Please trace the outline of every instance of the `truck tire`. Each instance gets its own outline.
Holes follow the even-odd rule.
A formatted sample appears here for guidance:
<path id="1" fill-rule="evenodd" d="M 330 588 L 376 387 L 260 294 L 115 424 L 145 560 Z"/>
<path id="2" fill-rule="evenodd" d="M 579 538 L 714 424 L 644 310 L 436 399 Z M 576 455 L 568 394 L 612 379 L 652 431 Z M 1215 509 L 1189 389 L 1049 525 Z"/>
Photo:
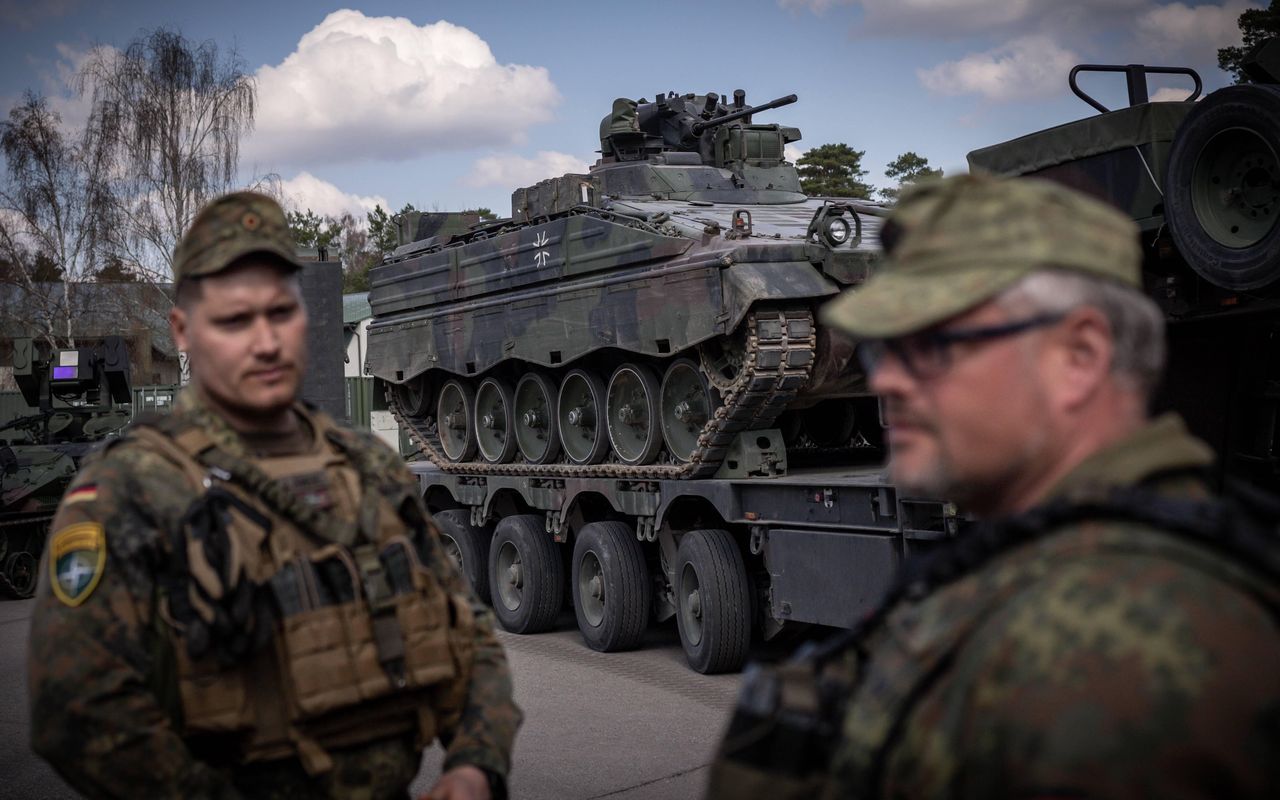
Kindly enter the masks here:
<path id="1" fill-rule="evenodd" d="M 1254 290 L 1270 284 L 1280 277 L 1280 87 L 1248 84 L 1222 88 L 1195 105 L 1178 128 L 1169 157 L 1164 190 L 1165 216 L 1180 254 L 1197 273 L 1216 286 L 1235 291 Z"/>
<path id="2" fill-rule="evenodd" d="M 739 670 L 746 660 L 751 639 L 751 607 L 747 575 L 741 554 L 731 535 L 725 530 L 706 529 L 690 531 L 683 536 L 677 549 L 676 572 L 677 622 L 682 644 L 689 664 L 695 671 L 705 674 Z"/>
<path id="3" fill-rule="evenodd" d="M 620 521 L 603 521 L 585 525 L 578 533 L 573 552 L 572 577 L 573 604 L 578 626 L 587 645 L 595 651 L 612 652 L 633 649 L 640 644 L 649 621 L 652 591 L 649 572 L 641 546 L 630 526 Z"/>
<path id="4" fill-rule="evenodd" d="M 486 604 L 490 604 L 489 568 L 488 564 L 490 545 L 493 534 L 493 525 L 486 525 L 482 529 L 470 525 L 470 512 L 465 509 L 452 509 L 435 513 L 433 517 L 441 531 L 446 552 L 455 563 L 477 597 Z"/>
<path id="5" fill-rule="evenodd" d="M 502 627 L 509 632 L 524 634 L 543 632 L 553 627 L 563 602 L 564 566 L 556 544 L 546 531 L 543 517 L 539 515 L 514 515 L 503 518 L 496 526 L 490 549 L 488 571 L 494 613 Z"/>

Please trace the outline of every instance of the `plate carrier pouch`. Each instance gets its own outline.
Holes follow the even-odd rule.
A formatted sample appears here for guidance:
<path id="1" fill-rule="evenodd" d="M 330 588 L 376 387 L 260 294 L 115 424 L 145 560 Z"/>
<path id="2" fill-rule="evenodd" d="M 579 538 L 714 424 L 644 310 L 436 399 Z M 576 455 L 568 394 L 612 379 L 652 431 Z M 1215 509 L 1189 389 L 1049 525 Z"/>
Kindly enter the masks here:
<path id="1" fill-rule="evenodd" d="M 413 538 L 430 536 L 435 529 L 414 492 L 385 492 L 385 477 L 359 457 L 366 446 L 319 411 L 295 407 L 315 431 L 313 448 L 304 455 L 240 460 L 224 452 L 202 428 L 178 414 L 137 422 L 127 435 L 172 462 L 202 494 L 194 503 L 221 489 L 259 513 L 221 513 L 238 572 L 228 578 L 252 581 L 257 592 L 271 592 L 276 612 L 254 622 L 273 626 L 266 643 L 233 662 L 209 652 L 193 659 L 179 613 L 186 592 L 169 583 L 158 608 L 175 663 L 180 708 L 179 727 L 185 737 L 235 737 L 241 761 L 260 761 L 297 756 L 309 774 L 321 774 L 333 766 L 327 750 L 416 732 L 418 747 L 426 748 L 441 730 L 455 726 L 465 707 L 474 653 L 474 615 L 466 595 L 448 594 L 425 564 Z M 185 547 L 187 558 L 177 558 L 195 581 L 201 546 L 186 526 L 173 534 L 173 548 Z M 297 485 L 330 503 L 320 511 L 298 497 Z"/>

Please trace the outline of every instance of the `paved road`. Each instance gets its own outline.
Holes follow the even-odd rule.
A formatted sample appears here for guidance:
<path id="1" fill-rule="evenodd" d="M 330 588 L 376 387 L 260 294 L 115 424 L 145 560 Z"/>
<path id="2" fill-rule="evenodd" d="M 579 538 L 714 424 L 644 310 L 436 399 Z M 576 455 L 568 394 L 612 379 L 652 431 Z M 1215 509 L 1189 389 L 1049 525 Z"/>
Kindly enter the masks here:
<path id="1" fill-rule="evenodd" d="M 570 615 L 564 615 L 556 632 L 527 637 L 500 633 L 514 668 L 517 701 L 527 714 L 517 743 L 511 795 L 518 800 L 586 800 L 593 797 L 621 800 L 676 800 L 699 797 L 706 782 L 707 767 L 735 696 L 738 675 L 703 676 L 688 670 L 673 625 L 651 629 L 644 648 L 633 653 L 599 654 L 584 647 Z M 27 746 L 29 725 L 25 689 L 26 642 L 31 601 L 0 602 L 0 798 L 60 799 L 76 797 Z M 439 752 L 428 753 L 414 790 L 426 790 L 438 774 Z"/>

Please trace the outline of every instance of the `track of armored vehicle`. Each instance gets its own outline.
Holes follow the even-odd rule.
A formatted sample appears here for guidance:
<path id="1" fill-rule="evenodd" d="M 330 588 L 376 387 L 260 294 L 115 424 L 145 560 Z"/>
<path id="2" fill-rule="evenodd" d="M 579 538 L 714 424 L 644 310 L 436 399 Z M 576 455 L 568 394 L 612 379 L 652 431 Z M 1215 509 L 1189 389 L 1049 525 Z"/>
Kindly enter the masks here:
<path id="1" fill-rule="evenodd" d="M 876 233 L 883 208 L 869 203 L 805 196 L 782 148 L 801 137 L 796 128 L 751 123 L 751 115 L 795 101 L 794 95 L 751 108 L 740 90 L 729 104 L 715 95 L 659 95 L 654 102 L 619 99 L 601 125 L 601 158 L 587 174 L 562 176 L 513 193 L 512 218 L 475 226 L 461 236 L 420 238 L 413 228 L 429 229 L 430 215 L 401 221 L 411 240 L 372 274 L 368 369 L 388 385 L 388 403 L 402 426 L 430 460 L 448 472 L 546 477 L 703 478 L 718 472 L 742 432 L 779 427 L 790 459 L 821 453 L 844 459 L 874 449 L 880 430 L 877 407 L 856 370 L 848 370 L 853 348 L 815 323 L 815 308 L 845 287 L 866 279 L 879 256 Z"/>

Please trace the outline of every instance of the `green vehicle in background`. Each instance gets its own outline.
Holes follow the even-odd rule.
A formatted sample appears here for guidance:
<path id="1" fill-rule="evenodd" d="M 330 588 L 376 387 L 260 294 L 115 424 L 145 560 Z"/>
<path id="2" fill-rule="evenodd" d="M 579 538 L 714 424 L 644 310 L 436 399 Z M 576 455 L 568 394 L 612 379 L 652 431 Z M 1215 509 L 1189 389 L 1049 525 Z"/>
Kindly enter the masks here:
<path id="1" fill-rule="evenodd" d="M 1169 366 L 1159 405 L 1179 411 L 1196 433 L 1215 447 L 1221 458 L 1218 478 L 1243 480 L 1280 493 L 1280 230 L 1280 40 L 1272 39 L 1251 53 L 1244 66 L 1250 82 L 1220 89 L 1197 101 L 1202 81 L 1191 69 L 1134 65 L 1080 65 L 1070 72 L 1069 85 L 1100 114 L 969 153 L 969 167 L 1007 175 L 1031 175 L 1055 180 L 1107 200 L 1133 216 L 1143 232 L 1145 289 L 1165 311 L 1168 320 Z M 1091 71 L 1125 75 L 1130 106 L 1111 111 L 1080 89 L 1077 76 Z M 1184 102 L 1148 102 L 1147 75 L 1180 74 L 1194 82 L 1194 93 Z"/>
<path id="2" fill-rule="evenodd" d="M 123 338 L 110 335 L 100 346 L 44 352 L 30 339 L 14 340 L 14 376 L 27 406 L 39 410 L 0 425 L 0 597 L 21 598 L 32 596 L 38 581 L 37 567 L 49 526 L 63 494 L 86 454 L 97 444 L 119 432 L 132 418 L 129 410 L 118 405 L 131 403 L 128 355 Z"/>
<path id="3" fill-rule="evenodd" d="M 586 645 L 601 652 L 639 647 L 650 622 L 675 619 L 689 664 L 700 673 L 739 669 L 753 639 L 771 638 L 793 623 L 849 625 L 879 598 L 903 557 L 951 534 L 957 522 L 954 510 L 934 500 L 902 497 L 884 480 L 880 412 L 845 343 L 815 323 L 815 310 L 826 300 L 867 277 L 878 261 L 881 206 L 847 199 L 806 197 L 784 150 L 801 132 L 753 118 L 795 100 L 794 95 L 751 108 L 740 90 L 730 100 L 714 94 L 659 94 L 654 101 L 618 99 L 600 125 L 601 159 L 585 174 L 568 175 L 513 192 L 512 217 L 448 233 L 438 215 L 404 217 L 405 243 L 371 275 L 367 371 L 384 384 L 390 407 L 427 459 L 410 463 L 453 558 L 508 631 L 532 634 L 552 628 L 568 596 Z"/>
<path id="4" fill-rule="evenodd" d="M 552 477 L 706 478 L 717 473 L 740 432 L 779 428 L 786 451 L 774 453 L 779 462 L 811 450 L 846 461 L 879 440 L 878 409 L 859 376 L 845 370 L 852 350 L 816 326 L 814 311 L 823 301 L 866 277 L 877 257 L 876 233 L 883 208 L 867 202 L 805 197 L 795 168 L 784 160 L 784 146 L 801 138 L 798 128 L 753 122 L 753 116 L 796 101 L 794 94 L 753 108 L 739 89 L 733 96 L 659 94 L 654 101 L 618 99 L 600 126 L 601 159 L 585 174 L 568 174 L 513 193 L 511 218 L 477 225 L 458 235 L 426 235 L 435 215 L 413 216 L 422 229 L 371 274 L 368 370 L 392 387 L 390 400 L 401 423 L 432 462 L 447 472 Z"/>

